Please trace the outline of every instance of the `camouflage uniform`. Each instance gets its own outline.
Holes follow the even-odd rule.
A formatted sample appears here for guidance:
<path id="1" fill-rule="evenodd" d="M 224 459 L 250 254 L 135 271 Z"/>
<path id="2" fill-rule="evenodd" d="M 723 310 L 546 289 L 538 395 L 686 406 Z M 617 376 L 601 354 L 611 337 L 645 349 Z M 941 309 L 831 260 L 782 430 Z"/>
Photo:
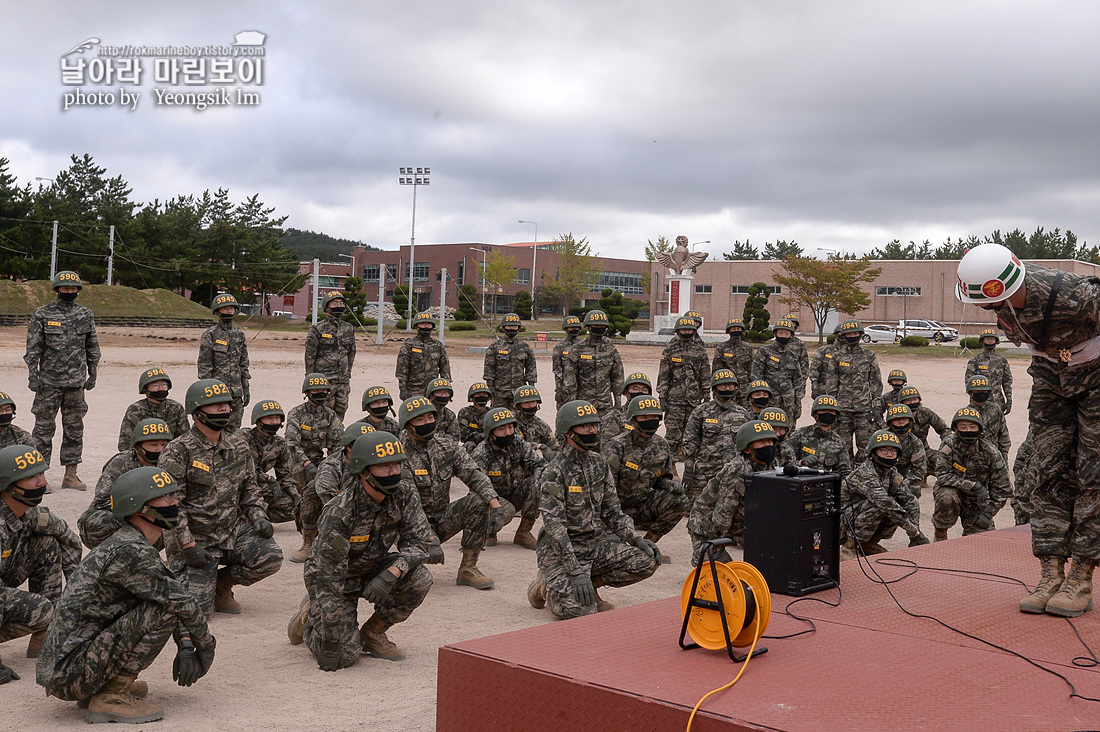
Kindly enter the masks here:
<path id="1" fill-rule="evenodd" d="M 697 565 L 704 544 L 708 541 L 724 537 L 732 539 L 738 547 L 743 545 L 745 514 L 745 475 L 772 468 L 774 463 L 764 465 L 751 460 L 746 454 L 733 452 L 733 443 L 730 439 L 721 470 L 710 480 L 694 502 L 690 511 L 687 526 L 693 547 L 692 564 Z"/>
<path id="2" fill-rule="evenodd" d="M 542 450 L 544 455 L 554 447 L 554 436 L 553 431 L 547 423 L 536 415 L 526 415 L 521 409 L 513 409 L 517 422 L 516 430 L 519 436 L 536 448 Z"/>
<path id="3" fill-rule="evenodd" d="M 1012 403 L 1012 375 L 1010 366 L 1006 358 L 995 351 L 991 351 L 984 351 L 975 355 L 968 361 L 965 376 L 968 381 L 971 376 L 978 375 L 988 378 L 992 389 L 991 401 L 997 403 L 1006 415 L 1011 411 Z"/>
<path id="4" fill-rule="evenodd" d="M 357 664 L 363 650 L 356 607 L 372 579 L 393 565 L 402 573 L 385 600 L 375 605 L 375 613 L 390 625 L 405 621 L 426 597 L 432 585 L 432 575 L 423 564 L 432 540 L 431 530 L 414 486 L 406 479 L 380 503 L 375 502 L 359 484 L 359 474 L 346 474 L 338 495 L 326 504 L 321 514 L 315 545 L 305 564 L 304 579 L 311 602 L 303 634 L 306 645 L 315 656 L 319 656 L 324 642 L 337 639 L 340 644 L 340 669 Z"/>
<path id="5" fill-rule="evenodd" d="M 694 339 L 684 342 L 678 335 L 665 348 L 661 358 L 656 390 L 665 413 L 665 437 L 674 456 L 680 455 L 689 418 L 694 408 L 707 399 L 711 378 L 710 365 L 705 346 L 701 340 Z M 599 409 L 599 405 L 592 402 Z"/>
<path id="6" fill-rule="evenodd" d="M 602 416 L 606 411 L 618 406 L 624 383 L 624 371 L 621 358 L 615 345 L 608 337 L 597 338 L 590 335 L 573 347 L 565 358 L 563 377 L 563 395 L 565 402 L 576 400 L 585 400 L 592 404 Z"/>
<path id="7" fill-rule="evenodd" d="M 862 544 L 875 543 L 891 537 L 899 526 L 911 536 L 919 532 L 920 508 L 916 498 L 906 485 L 906 480 L 896 469 L 879 466 L 871 456 L 849 474 L 841 485 L 842 530 Z"/>
<path id="8" fill-rule="evenodd" d="M 33 439 L 30 433 L 13 424 L 0 428 L 0 448 L 2 448 L 17 444 L 30 446 L 34 445 Z"/>
<path id="9" fill-rule="evenodd" d="M 617 435 L 602 452 L 609 465 L 622 511 L 631 517 L 636 531 L 646 531 L 658 537 L 668 534 L 688 512 L 690 504 L 681 484 L 675 478 L 673 461 L 668 442 L 659 435 L 645 436 L 636 428 Z"/>
<path id="10" fill-rule="evenodd" d="M 751 380 L 765 380 L 776 392 L 777 399 L 773 399 L 770 406 L 778 406 L 785 411 L 793 424 L 797 422 L 797 418 L 801 413 L 801 399 L 804 394 L 806 375 L 801 369 L 797 353 L 789 342 L 785 347 L 772 341 L 757 350 L 752 365 Z"/>
<path id="11" fill-rule="evenodd" d="M 752 347 L 747 344 L 741 339 L 730 338 L 725 342 L 717 345 L 711 367 L 711 373 L 723 369 L 729 369 L 736 375 L 739 384 L 749 384 L 754 355 Z M 740 406 L 747 408 L 747 403 L 743 393 L 739 393 L 735 400 Z"/>
<path id="12" fill-rule="evenodd" d="M 331 408 L 342 421 L 347 411 L 350 394 L 350 380 L 356 352 L 355 329 L 350 323 L 330 314 L 310 327 L 305 346 L 305 373 L 322 373 L 328 378 L 330 389 L 324 406 Z"/>
<path id="13" fill-rule="evenodd" d="M 1011 494 L 1007 466 L 995 447 L 982 436 L 970 446 L 961 441 L 956 433 L 952 432 L 943 438 L 936 464 L 937 483 L 934 489 L 935 507 L 932 523 L 936 529 L 946 531 L 961 517 L 964 535 L 979 533 L 985 530 L 977 527 L 974 521 L 983 513 L 993 516 L 1004 506 Z"/>
<path id="14" fill-rule="evenodd" d="M 531 443 L 518 435 L 512 444 L 502 449 L 491 444 L 491 440 L 485 439 L 472 451 L 471 458 L 487 476 L 503 505 L 506 500 L 523 519 L 538 519 L 538 477 L 547 463 L 536 451 Z M 505 513 L 511 513 L 506 506 Z"/>
<path id="15" fill-rule="evenodd" d="M 981 404 L 971 401 L 969 405 L 980 412 L 985 425 L 982 437 L 998 448 L 1004 460 L 1007 461 L 1011 446 L 1008 428 L 1003 411 L 1000 406 L 991 399 Z"/>
<path id="16" fill-rule="evenodd" d="M 115 517 L 111 510 L 111 491 L 118 478 L 130 470 L 146 466 L 138 459 L 135 449 L 130 448 L 113 456 L 104 466 L 96 486 L 94 497 L 88 508 L 78 519 L 78 528 L 81 540 L 89 549 L 93 549 L 105 541 L 116 531 L 124 525 L 124 521 Z"/>
<path id="17" fill-rule="evenodd" d="M 534 352 L 527 342 L 518 338 L 509 338 L 505 336 L 498 339 L 487 348 L 484 360 L 483 380 L 488 386 L 492 394 L 491 407 L 511 407 L 515 389 L 526 384 L 534 385 L 537 380 L 537 367 Z"/>
<path id="18" fill-rule="evenodd" d="M 383 419 L 377 419 L 367 412 L 357 420 L 368 423 L 377 431 L 385 431 L 395 435 L 400 433 L 399 423 L 392 415 L 388 414 Z"/>
<path id="19" fill-rule="evenodd" d="M 50 464 L 52 459 L 52 442 L 56 427 L 56 415 L 60 408 L 63 434 L 59 460 L 64 466 L 80 464 L 83 450 L 83 420 L 88 410 L 84 391 L 94 385 L 101 355 L 92 311 L 82 305 L 58 299 L 35 310 L 29 321 L 24 360 L 29 368 L 29 388 L 36 393 L 32 408 L 36 421 L 32 433 L 32 443 Z"/>
<path id="20" fill-rule="evenodd" d="M 905 388 L 905 384 L 899 387 L 892 387 L 882 393 L 877 409 L 877 414 L 884 414 L 892 404 L 900 403 L 900 393 Z"/>
<path id="21" fill-rule="evenodd" d="M 253 528 L 252 521 L 267 518 L 264 499 L 256 482 L 256 472 L 246 436 L 237 431 L 221 433 L 219 443 L 214 445 L 196 426 L 170 443 L 164 450 L 158 463 L 181 487 L 177 495 L 180 505 L 178 528 L 164 533 L 170 569 L 181 577 L 208 616 L 213 610 L 215 583 L 219 565 L 226 565 L 233 585 L 251 585 L 277 572 L 281 568 L 282 552 L 274 539 L 262 539 Z M 193 541 L 215 559 L 208 566 L 198 568 L 185 566 L 181 548 Z"/>
<path id="22" fill-rule="evenodd" d="M 683 486 L 690 500 L 695 501 L 711 479 L 715 477 L 734 450 L 734 438 L 740 426 L 753 418 L 748 411 L 731 400 L 725 403 L 712 399 L 697 406 L 690 415 L 684 435 L 683 454 L 684 467 Z"/>
<path id="23" fill-rule="evenodd" d="M 567 334 L 563 341 L 554 347 L 552 357 L 552 366 L 555 382 L 555 396 L 556 408 L 560 408 L 568 399 L 564 398 L 564 375 L 565 363 L 570 351 L 578 341 L 577 337 Z"/>
<path id="24" fill-rule="evenodd" d="M 837 374 L 834 363 L 837 355 L 845 345 L 837 339 L 833 344 L 826 344 L 819 347 L 816 351 L 809 368 L 809 377 L 811 385 L 811 397 L 815 399 L 823 395 L 832 395 L 837 393 L 837 383 L 836 378 Z"/>
<path id="25" fill-rule="evenodd" d="M 413 482 L 419 493 L 422 505 L 435 536 L 443 543 L 462 531 L 461 546 L 463 550 L 480 550 L 487 534 L 490 502 L 497 494 L 488 478 L 460 443 L 444 435 L 438 435 L 427 441 L 416 440 L 403 431 L 399 434 L 406 451 L 405 465 L 413 474 Z M 455 476 L 469 487 L 469 493 L 456 501 L 450 501 L 451 481 Z"/>
<path id="26" fill-rule="evenodd" d="M 808 349 L 805 342 L 796 334 L 794 334 L 788 344 L 788 349 L 794 352 L 798 361 L 801 377 L 797 385 L 796 395 L 797 395 L 796 403 L 801 404 L 801 400 L 805 397 L 806 387 L 806 382 L 809 375 L 809 364 Z M 799 412 L 799 418 L 802 412 Z M 792 419 L 792 422 L 797 420 Z"/>
<path id="27" fill-rule="evenodd" d="M 425 337 L 419 334 L 403 343 L 397 358 L 396 376 L 399 384 L 399 398 L 403 400 L 410 397 L 424 395 L 429 382 L 439 377 L 451 380 L 451 371 L 446 346 L 429 335 Z"/>
<path id="28" fill-rule="evenodd" d="M 349 474 L 347 456 L 344 450 L 339 450 L 321 461 L 314 484 L 314 490 L 323 508 L 330 500 L 340 493 Z"/>
<path id="29" fill-rule="evenodd" d="M 87 556 L 73 575 L 56 610 L 37 664 L 37 682 L 51 695 L 69 701 L 88 699 L 117 675 L 136 676 L 149 667 L 176 630 L 188 635 L 198 649 L 208 648 L 213 642 L 204 615 L 194 595 L 163 562 L 158 552 L 135 526 L 125 524 Z"/>
<path id="30" fill-rule="evenodd" d="M 455 440 L 460 440 L 461 436 L 458 419 L 454 411 L 445 406 L 441 407 L 436 405 L 438 411 L 436 415 L 437 421 L 437 431 L 448 436 Z"/>
<path id="31" fill-rule="evenodd" d="M 851 471 L 850 460 L 847 448 L 834 429 L 823 430 L 816 423 L 799 428 L 788 435 L 786 443 L 790 448 L 798 465 L 808 468 L 838 473 L 843 480 Z"/>
<path id="32" fill-rule="evenodd" d="M 921 494 L 921 485 L 929 469 L 926 451 L 922 442 L 911 430 L 898 436 L 902 446 L 898 453 L 897 471 L 903 478 L 907 487 L 915 497 L 919 498 Z"/>
<path id="33" fill-rule="evenodd" d="M 257 426 L 246 430 L 249 448 L 256 468 L 256 479 L 267 508 L 268 518 L 272 523 L 295 521 L 295 508 L 301 501 L 300 488 L 305 484 L 305 477 L 300 464 L 294 459 L 289 443 L 280 435 L 265 435 Z"/>
<path id="34" fill-rule="evenodd" d="M 1013 466 L 1013 495 L 1010 500 L 1013 508 L 1016 525 L 1026 524 L 1030 522 L 1031 510 L 1031 493 L 1038 478 L 1031 469 L 1034 459 L 1033 432 L 1029 429 L 1027 436 L 1018 448 Z"/>
<path id="35" fill-rule="evenodd" d="M 833 358 L 831 380 L 837 387 L 836 395 L 840 408 L 834 429 L 845 443 L 850 447 L 854 434 L 856 447 L 855 462 L 862 462 L 866 457 L 865 448 L 872 433 L 881 421 L 881 415 L 873 413 L 883 390 L 881 374 L 875 353 L 857 344 L 840 348 Z"/>
<path id="36" fill-rule="evenodd" d="M 131 449 L 131 440 L 134 427 L 143 420 L 155 418 L 166 422 L 173 436 L 178 436 L 188 432 L 191 426 L 182 404 L 172 399 L 166 399 L 160 403 L 144 398 L 129 406 L 123 419 L 119 434 L 118 447 L 118 452 L 124 452 Z"/>
<path id="37" fill-rule="evenodd" d="M 471 451 L 486 438 L 481 425 L 481 420 L 488 411 L 490 407 L 481 408 L 471 404 L 460 410 L 458 415 L 459 437 L 460 441 Z M 395 434 L 400 435 L 402 431 L 398 430 Z"/>
<path id="38" fill-rule="evenodd" d="M 580 451 L 567 442 L 560 456 L 544 469 L 540 482 L 539 504 L 544 524 L 538 535 L 537 562 L 545 585 L 547 605 L 555 616 L 566 619 L 596 613 L 596 603 L 583 605 L 576 599 L 571 580 L 572 572 L 587 572 L 594 586 L 628 586 L 651 576 L 658 566 L 653 557 L 631 543 L 636 536 L 631 519 L 621 510 L 612 474 L 606 460 L 597 453 Z"/>
<path id="39" fill-rule="evenodd" d="M 292 408 L 287 416 L 286 429 L 286 440 L 296 466 L 304 471 L 307 460 L 315 467 L 320 465 L 327 451 L 330 455 L 336 447 L 343 433 L 343 426 L 333 409 L 307 401 Z M 316 524 L 322 506 L 314 490 L 313 479 L 306 479 L 301 494 L 301 502 L 299 506 L 299 516 L 303 529 L 312 531 Z"/>
<path id="40" fill-rule="evenodd" d="M 233 328 L 231 321 L 219 323 L 207 329 L 201 336 L 198 360 L 198 379 L 218 379 L 228 387 L 232 396 L 230 425 L 227 430 L 239 429 L 243 418 L 243 409 L 250 401 L 249 384 L 250 380 L 249 361 L 246 336 L 241 330 Z"/>

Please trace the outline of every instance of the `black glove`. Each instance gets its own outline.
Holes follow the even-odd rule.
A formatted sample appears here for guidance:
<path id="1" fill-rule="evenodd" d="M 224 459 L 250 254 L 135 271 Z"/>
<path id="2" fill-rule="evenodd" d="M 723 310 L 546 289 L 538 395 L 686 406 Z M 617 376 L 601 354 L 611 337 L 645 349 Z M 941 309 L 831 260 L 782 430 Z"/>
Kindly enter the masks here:
<path id="1" fill-rule="evenodd" d="M 596 604 L 595 593 L 595 589 L 588 572 L 582 569 L 578 569 L 571 573 L 570 580 L 572 584 L 575 597 L 578 603 L 586 606 Z"/>
<path id="2" fill-rule="evenodd" d="M 209 670 L 214 659 L 216 640 L 214 636 L 210 634 L 208 643 L 197 646 L 196 651 L 197 657 L 202 669 L 200 677 L 206 674 Z"/>
<path id="3" fill-rule="evenodd" d="M 274 528 L 271 522 L 265 518 L 257 518 L 252 521 L 252 525 L 256 533 L 260 538 L 269 539 L 273 536 Z"/>
<path id="4" fill-rule="evenodd" d="M 693 468 L 689 468 L 685 466 L 684 473 L 681 481 L 683 486 L 689 486 L 693 484 L 694 480 L 694 472 Z"/>
<path id="5" fill-rule="evenodd" d="M 34 392 L 38 392 L 40 387 L 39 378 L 35 375 L 31 375 L 28 380 L 28 387 L 30 391 Z"/>
<path id="6" fill-rule="evenodd" d="M 310 464 L 304 467 L 308 480 L 311 481 L 315 479 L 318 472 L 318 468 L 311 460 Z"/>
<path id="7" fill-rule="evenodd" d="M 684 495 L 685 493 L 683 483 L 678 480 L 669 480 L 664 483 L 664 487 L 670 492 L 675 495 Z"/>
<path id="8" fill-rule="evenodd" d="M 197 568 L 202 568 L 207 566 L 213 561 L 213 557 L 205 550 L 200 547 L 197 544 L 182 550 L 184 561 L 188 567 Z"/>
<path id="9" fill-rule="evenodd" d="M 990 529 L 993 524 L 993 515 L 987 511 L 981 514 L 975 519 L 974 524 L 977 528 L 984 531 Z"/>
<path id="10" fill-rule="evenodd" d="M 180 641 L 173 665 L 173 680 L 181 686 L 188 687 L 194 684 L 204 673 L 193 644 L 190 640 L 185 638 Z"/>
<path id="11" fill-rule="evenodd" d="M 250 402 L 250 391 L 248 386 L 243 386 L 243 393 L 242 406 L 248 406 Z"/>
<path id="12" fill-rule="evenodd" d="M 340 658 L 340 648 L 338 640 L 329 640 L 323 642 L 318 656 L 318 663 L 320 670 L 328 672 L 334 672 L 338 670 Z"/>
<path id="13" fill-rule="evenodd" d="M 661 552 L 657 544 L 641 536 L 635 536 L 631 542 L 635 547 L 650 555 L 657 564 L 661 564 Z"/>
<path id="14" fill-rule="evenodd" d="M 0 685 L 8 683 L 10 681 L 20 680 L 21 677 L 12 669 L 0 662 Z"/>
<path id="15" fill-rule="evenodd" d="M 367 601 L 376 604 L 384 601 L 390 594 L 398 578 L 387 568 L 386 568 L 372 579 L 368 585 L 363 596 Z"/>
<path id="16" fill-rule="evenodd" d="M 1011 412 L 1012 405 L 1011 402 L 1007 402 L 1002 413 L 1006 416 Z"/>
<path id="17" fill-rule="evenodd" d="M 84 390 L 90 390 L 94 389 L 96 384 L 97 376 L 95 371 L 90 370 L 89 375 L 84 385 Z"/>
<path id="18" fill-rule="evenodd" d="M 433 541 L 428 550 L 428 557 L 425 563 L 428 564 L 444 564 L 445 560 L 444 553 L 441 544 L 436 540 Z"/>
<path id="19" fill-rule="evenodd" d="M 927 545 L 931 542 L 923 533 L 918 531 L 917 534 L 910 537 L 910 541 L 908 545 L 910 548 L 917 546 Z"/>

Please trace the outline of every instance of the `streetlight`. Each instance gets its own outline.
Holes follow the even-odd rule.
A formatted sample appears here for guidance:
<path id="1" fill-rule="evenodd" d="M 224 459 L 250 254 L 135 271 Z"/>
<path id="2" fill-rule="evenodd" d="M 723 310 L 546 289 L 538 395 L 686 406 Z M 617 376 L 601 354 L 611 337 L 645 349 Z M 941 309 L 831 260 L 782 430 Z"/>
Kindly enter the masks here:
<path id="1" fill-rule="evenodd" d="M 486 282 L 484 275 L 487 267 L 486 263 L 487 255 L 489 249 L 480 247 L 470 247 L 470 250 L 480 252 L 483 254 L 483 266 L 480 274 L 479 275 L 479 282 L 482 286 L 482 315 L 485 315 L 486 305 L 486 290 L 485 286 Z"/>
<path id="2" fill-rule="evenodd" d="M 416 191 L 419 185 L 430 185 L 430 167 L 399 167 L 399 184 L 413 186 L 412 223 L 410 242 L 410 251 L 408 295 L 408 304 L 406 322 L 406 331 L 411 333 L 412 325 L 412 314 L 413 284 L 415 280 L 415 225 Z"/>
<path id="3" fill-rule="evenodd" d="M 535 221 L 519 220 L 518 223 L 523 224 L 534 224 L 534 242 L 532 260 L 532 265 L 530 279 L 530 292 L 532 303 L 532 320 L 537 320 L 538 310 L 535 301 L 535 279 L 537 255 L 538 241 L 537 232 L 539 223 Z"/>
<path id="4" fill-rule="evenodd" d="M 57 249 L 58 227 L 58 221 L 54 219 L 53 223 L 51 252 L 50 275 L 51 282 L 53 280 L 56 270 Z M 36 177 L 35 181 L 49 181 L 51 185 L 55 184 L 55 179 L 46 177 Z"/>

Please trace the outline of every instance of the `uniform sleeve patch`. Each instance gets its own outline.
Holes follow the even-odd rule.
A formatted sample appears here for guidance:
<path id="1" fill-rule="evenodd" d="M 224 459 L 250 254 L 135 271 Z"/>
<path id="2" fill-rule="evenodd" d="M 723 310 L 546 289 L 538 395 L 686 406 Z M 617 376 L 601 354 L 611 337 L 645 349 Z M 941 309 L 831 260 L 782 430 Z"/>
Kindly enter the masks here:
<path id="1" fill-rule="evenodd" d="M 367 542 L 370 538 L 370 534 L 366 534 L 364 535 L 350 536 L 348 540 L 351 543 L 363 543 Z"/>
<path id="2" fill-rule="evenodd" d="M 640 469 L 638 464 L 628 461 L 625 462 L 625 467 L 626 467 L 633 470 L 638 470 Z"/>
<path id="3" fill-rule="evenodd" d="M 576 485 L 570 485 L 567 490 L 571 493 L 582 493 L 583 489 L 582 486 Z"/>
<path id="4" fill-rule="evenodd" d="M 779 363 L 781 359 L 776 356 L 772 355 L 768 357 L 773 361 L 777 363 Z"/>
<path id="5" fill-rule="evenodd" d="M 963 466 L 956 462 L 953 462 L 952 464 L 954 468 L 964 473 L 966 472 L 967 468 Z"/>
<path id="6" fill-rule="evenodd" d="M 419 476 L 424 476 L 428 475 L 428 470 L 426 469 L 415 469 L 414 471 L 414 475 Z"/>
<path id="7" fill-rule="evenodd" d="M 833 357 L 833 355 L 831 354 L 825 354 L 825 358 L 832 359 Z"/>
<path id="8" fill-rule="evenodd" d="M 203 463 L 197 460 L 193 460 L 191 465 L 195 468 L 208 472 L 210 472 L 210 467 Z"/>

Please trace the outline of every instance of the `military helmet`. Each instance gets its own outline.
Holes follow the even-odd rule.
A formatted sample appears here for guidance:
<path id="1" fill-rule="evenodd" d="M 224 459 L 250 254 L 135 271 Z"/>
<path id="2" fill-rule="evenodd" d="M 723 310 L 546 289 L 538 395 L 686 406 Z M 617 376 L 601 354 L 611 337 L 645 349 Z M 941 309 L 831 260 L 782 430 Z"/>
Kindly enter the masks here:
<path id="1" fill-rule="evenodd" d="M 984 420 L 980 412 L 973 407 L 966 406 L 957 410 L 951 421 L 951 427 L 953 428 L 961 421 L 969 421 L 978 424 L 979 428 L 984 429 Z"/>
<path id="2" fill-rule="evenodd" d="M 580 329 L 582 325 L 580 318 L 574 315 L 568 315 L 563 320 L 563 331 L 572 328 Z"/>
<path id="3" fill-rule="evenodd" d="M 738 327 L 744 330 L 745 326 L 742 318 L 730 318 L 727 322 L 725 329 L 727 333 L 732 329 Z"/>
<path id="4" fill-rule="evenodd" d="M 417 396 L 404 400 L 398 409 L 399 423 L 402 430 L 406 427 L 409 421 L 419 416 L 430 413 L 434 415 L 438 414 L 438 410 L 427 397 L 421 396 Z"/>
<path id="5" fill-rule="evenodd" d="M 886 413 L 885 420 L 888 423 L 895 419 L 906 418 L 913 420 L 914 415 L 907 405 L 898 403 L 898 404 L 891 404 Z"/>
<path id="6" fill-rule="evenodd" d="M 211 303 L 211 312 L 216 314 L 220 308 L 228 306 L 233 306 L 239 313 L 240 309 L 239 303 L 233 295 L 228 293 L 222 293 L 215 296 Z"/>
<path id="7" fill-rule="evenodd" d="M 115 518 L 122 519 L 141 511 L 145 503 L 158 497 L 180 490 L 180 486 L 165 469 L 154 466 L 144 466 L 127 471 L 114 482 L 110 494 L 110 511 Z"/>
<path id="8" fill-rule="evenodd" d="M 900 379 L 904 382 L 907 382 L 907 377 L 904 371 L 899 369 L 895 369 L 890 371 L 887 378 L 887 382 Z"/>
<path id="9" fill-rule="evenodd" d="M 682 329 L 689 329 L 694 332 L 698 331 L 699 324 L 695 319 L 685 315 L 677 319 L 674 330 L 678 331 Z"/>
<path id="10" fill-rule="evenodd" d="M 1025 265 L 1005 246 L 994 243 L 985 243 L 968 250 L 962 257 L 957 268 L 957 282 L 955 288 L 956 297 L 964 303 L 982 304 L 1001 302 L 1012 296 L 1023 284 L 1026 271 Z"/>
<path id="11" fill-rule="evenodd" d="M 139 378 L 139 394 L 144 393 L 146 388 L 149 384 L 161 381 L 167 381 L 170 390 L 172 386 L 171 379 L 163 368 L 157 367 L 146 369 Z"/>
<path id="12" fill-rule="evenodd" d="M 562 405 L 557 414 L 555 427 L 557 435 L 564 435 L 576 426 L 592 423 L 600 423 L 601 419 L 596 409 L 590 402 L 583 400 L 573 400 Z"/>
<path id="13" fill-rule="evenodd" d="M 648 378 L 647 375 L 641 372 L 634 372 L 628 376 L 624 382 L 622 394 L 626 395 L 628 387 L 637 384 L 643 384 L 649 389 L 649 393 L 652 394 L 653 390 L 652 384 Z"/>
<path id="14" fill-rule="evenodd" d="M 913 386 L 905 386 L 899 393 L 899 400 L 903 401 L 907 399 L 915 398 L 920 399 L 921 397 L 919 390 Z"/>
<path id="15" fill-rule="evenodd" d="M 498 407 L 490 410 L 482 419 L 482 428 L 487 436 L 493 429 L 509 424 L 513 424 L 517 423 L 516 416 L 512 410 L 504 407 Z"/>
<path id="16" fill-rule="evenodd" d="M 31 446 L 17 444 L 0 449 L 0 491 L 8 490 L 11 485 L 20 480 L 37 475 L 46 471 L 49 467 L 45 460 L 38 450 Z"/>
<path id="17" fill-rule="evenodd" d="M 627 414 L 628 420 L 638 416 L 651 415 L 663 416 L 664 412 L 660 401 L 656 396 L 644 395 L 640 395 L 633 398 L 630 402 L 627 409 Z"/>
<path id="18" fill-rule="evenodd" d="M 430 313 L 423 311 L 416 314 L 413 319 L 413 327 L 417 328 L 422 325 L 428 325 L 434 328 L 435 327 L 435 323 Z"/>
<path id="19" fill-rule="evenodd" d="M 469 387 L 468 394 L 468 400 L 472 401 L 475 394 L 482 393 L 491 396 L 491 391 L 484 382 L 475 382 Z"/>
<path id="20" fill-rule="evenodd" d="M 365 390 L 362 396 L 361 405 L 362 409 L 366 410 L 369 404 L 375 401 L 386 399 L 392 407 L 394 401 L 390 393 L 386 387 L 382 386 L 373 386 Z"/>
<path id="21" fill-rule="evenodd" d="M 901 442 L 899 437 L 893 432 L 887 429 L 883 429 L 875 432 L 870 436 L 867 447 L 867 453 L 872 454 L 875 449 L 882 447 L 894 447 L 900 451 L 901 447 Z"/>
<path id="22" fill-rule="evenodd" d="M 7 405 L 11 405 L 13 414 L 15 413 L 16 409 L 16 404 L 12 397 L 8 394 L 0 391 L 0 407 Z"/>
<path id="23" fill-rule="evenodd" d="M 800 321 L 796 314 L 790 313 L 786 315 L 785 314 L 784 319 L 791 321 L 794 325 L 796 329 L 800 326 Z"/>
<path id="24" fill-rule="evenodd" d="M 535 401 L 541 404 L 542 399 L 537 388 L 532 385 L 525 385 L 517 388 L 514 392 L 512 401 L 514 406 L 524 402 Z"/>
<path id="25" fill-rule="evenodd" d="M 794 322 L 787 318 L 783 318 L 776 322 L 771 328 L 773 333 L 780 329 L 785 329 L 789 330 L 793 333 L 796 328 Z"/>
<path id="26" fill-rule="evenodd" d="M 787 413 L 781 408 L 769 406 L 761 411 L 759 415 L 759 420 L 764 421 L 771 425 L 773 428 L 778 427 L 784 427 L 790 430 L 790 422 Z"/>
<path id="27" fill-rule="evenodd" d="M 54 276 L 51 282 L 51 288 L 55 291 L 64 286 L 74 286 L 82 290 L 83 283 L 79 274 L 73 271 L 59 271 Z"/>
<path id="28" fill-rule="evenodd" d="M 735 386 L 740 386 L 736 375 L 731 369 L 719 369 L 712 374 L 711 383 L 712 390 L 717 389 L 720 384 L 732 384 Z"/>
<path id="29" fill-rule="evenodd" d="M 994 338 L 996 343 L 1000 343 L 1000 338 L 998 333 L 996 329 L 990 328 L 982 330 L 979 336 L 979 342 L 983 342 L 985 338 L 990 337 Z"/>
<path id="30" fill-rule="evenodd" d="M 426 394 L 430 399 L 434 392 L 439 391 L 448 390 L 452 392 L 454 391 L 452 382 L 448 379 L 441 377 L 433 380 L 427 385 Z"/>
<path id="31" fill-rule="evenodd" d="M 698 326 L 702 326 L 703 319 L 702 314 L 694 310 L 690 310 L 683 313 L 683 316 L 690 318 L 695 321 Z"/>
<path id="32" fill-rule="evenodd" d="M 750 382 L 746 390 L 746 398 L 751 398 L 752 393 L 760 391 L 766 391 L 770 396 L 774 397 L 776 393 L 765 380 L 755 380 Z"/>
<path id="33" fill-rule="evenodd" d="M 322 373 L 315 372 L 306 375 L 303 381 L 302 388 L 302 393 L 306 393 L 312 391 L 330 391 L 331 387 L 328 378 Z"/>
<path id="34" fill-rule="evenodd" d="M 499 327 L 502 330 L 507 327 L 511 327 L 522 328 L 522 324 L 520 316 L 512 311 L 511 313 L 504 314 L 504 316 Z"/>
<path id="35" fill-rule="evenodd" d="M 252 409 L 251 418 L 252 424 L 256 424 L 261 418 L 269 416 L 278 416 L 283 417 L 285 422 L 285 414 L 279 403 L 273 400 L 264 400 L 256 403 Z"/>
<path id="36" fill-rule="evenodd" d="M 992 389 L 988 378 L 980 375 L 974 375 L 967 380 L 966 389 L 967 394 L 977 391 L 991 391 Z"/>
<path id="37" fill-rule="evenodd" d="M 763 439 L 768 439 L 777 440 L 777 437 L 772 426 L 767 422 L 760 420 L 752 420 L 743 424 L 738 430 L 736 436 L 736 448 L 738 452 L 742 452 L 748 448 L 753 442 Z"/>
<path id="38" fill-rule="evenodd" d="M 190 415 L 203 406 L 221 403 L 228 403 L 232 401 L 232 396 L 228 387 L 221 381 L 217 379 L 203 379 L 193 383 L 188 387 L 185 398 L 185 412 Z"/>
<path id="39" fill-rule="evenodd" d="M 838 400 L 834 397 L 830 395 L 820 395 L 815 399 L 811 409 L 811 415 L 814 415 L 821 411 L 834 411 L 839 412 L 839 407 Z"/>
<path id="40" fill-rule="evenodd" d="M 349 468 L 352 474 L 361 474 L 371 465 L 402 461 L 406 460 L 405 448 L 396 436 L 386 431 L 375 431 L 361 436 L 354 441 L 349 459 Z"/>
<path id="41" fill-rule="evenodd" d="M 604 311 L 598 309 L 594 309 L 585 314 L 583 322 L 584 326 L 589 327 L 593 325 L 601 325 L 605 326 L 609 325 L 609 319 L 607 315 Z"/>
<path id="42" fill-rule="evenodd" d="M 331 302 L 338 299 L 344 301 L 346 306 L 346 297 L 344 293 L 340 291 L 333 291 L 326 294 L 323 299 L 321 305 L 321 310 L 322 312 L 326 311 Z"/>
<path id="43" fill-rule="evenodd" d="M 130 446 L 134 447 L 142 442 L 154 440 L 166 440 L 171 441 L 173 437 L 170 427 L 164 420 L 155 418 L 142 420 L 135 425 L 131 435 Z"/>
<path id="44" fill-rule="evenodd" d="M 347 426 L 344 430 L 338 442 L 338 447 L 347 447 L 364 435 L 376 432 L 375 428 L 367 423 L 362 421 L 357 421 Z"/>
<path id="45" fill-rule="evenodd" d="M 839 324 L 835 332 L 841 336 L 854 333 L 863 333 L 864 329 L 860 321 L 852 319 Z"/>

